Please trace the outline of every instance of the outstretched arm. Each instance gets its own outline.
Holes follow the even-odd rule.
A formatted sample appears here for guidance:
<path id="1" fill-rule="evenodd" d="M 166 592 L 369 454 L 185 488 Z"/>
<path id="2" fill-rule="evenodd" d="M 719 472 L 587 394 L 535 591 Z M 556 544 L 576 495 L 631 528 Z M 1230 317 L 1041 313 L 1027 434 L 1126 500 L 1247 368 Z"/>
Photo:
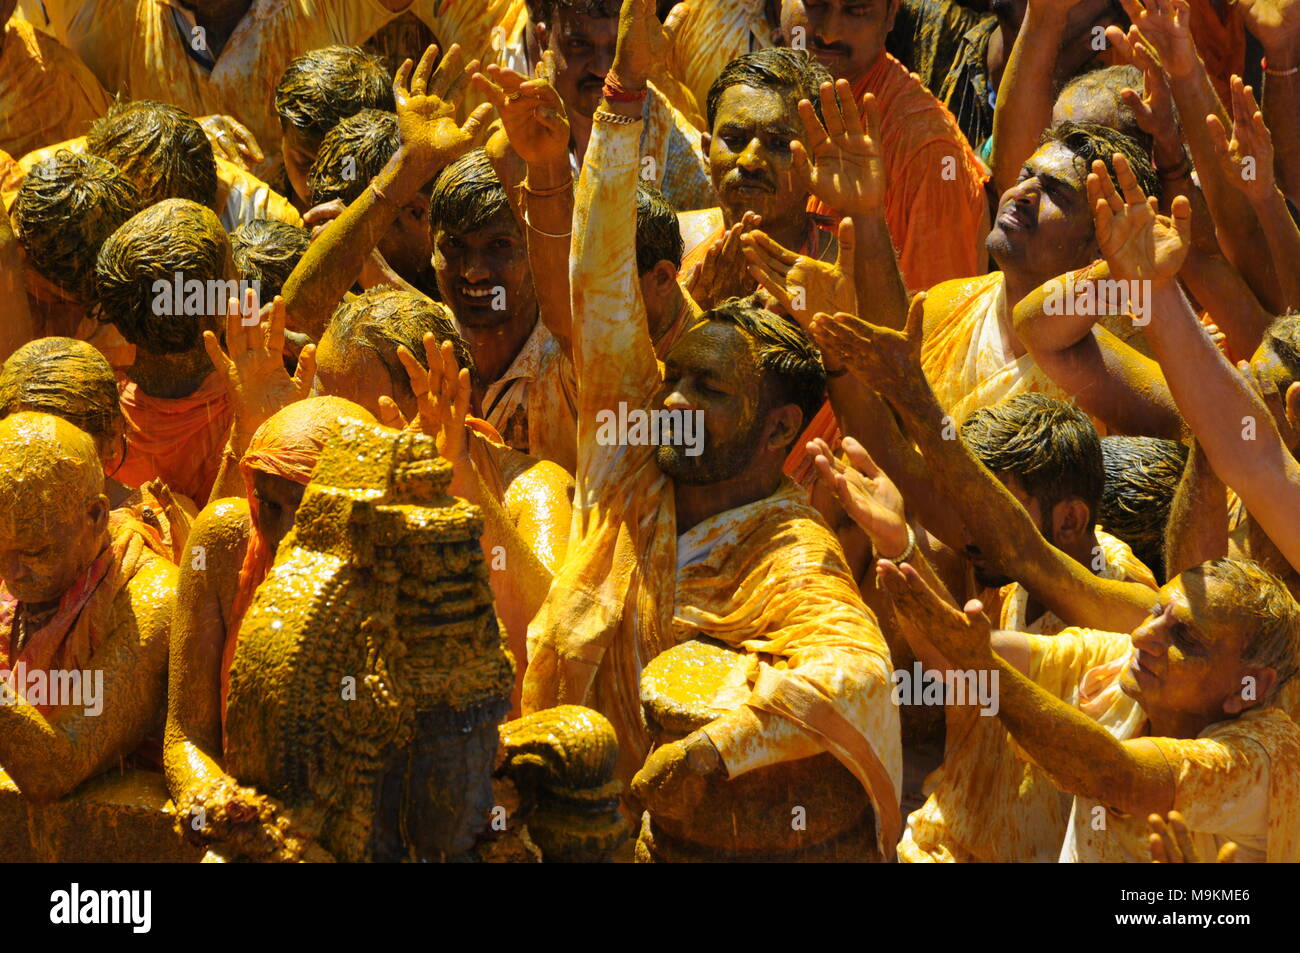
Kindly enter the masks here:
<path id="1" fill-rule="evenodd" d="M 1046 541 L 1027 512 L 999 480 L 982 465 L 952 429 L 952 423 L 938 403 L 919 365 L 924 294 L 915 297 L 904 333 L 879 327 L 847 314 L 817 316 L 812 327 L 819 343 L 846 363 L 864 382 L 870 381 L 900 413 L 909 436 L 915 441 L 930 469 L 939 496 L 952 502 L 961 501 L 961 517 L 970 539 L 994 565 L 1023 584 L 1061 617 L 1073 624 L 1115 631 L 1145 616 L 1150 606 L 1150 589 L 1140 584 L 1102 579 Z"/>
<path id="2" fill-rule="evenodd" d="M 1161 751 L 1145 739 L 1121 742 L 1098 723 L 1042 688 L 992 650 L 989 622 L 978 603 L 969 603 L 964 612 L 954 609 L 928 589 L 912 567 L 882 563 L 881 576 L 898 612 L 911 618 L 953 665 L 961 669 L 993 672 L 998 676 L 999 702 L 998 716 L 1016 740 L 1064 791 L 1095 800 L 1129 814 L 1165 813 L 1174 807 L 1176 777 Z"/>
<path id="3" fill-rule="evenodd" d="M 1300 3 L 1295 0 L 1237 0 L 1236 9 L 1240 10 L 1247 29 L 1258 39 L 1264 51 L 1266 64 L 1263 93 L 1263 115 L 1272 133 L 1276 149 L 1276 177 L 1284 193 L 1294 205 L 1300 205 L 1300 70 Z"/>
<path id="4" fill-rule="evenodd" d="M 477 59 L 462 69 L 459 46 L 453 45 L 434 71 L 437 47 L 428 47 L 412 75 L 412 63 L 408 59 L 399 70 L 394 84 L 401 144 L 393 157 L 356 200 L 315 239 L 282 288 L 290 327 L 318 339 L 338 303 L 360 273 L 371 251 L 391 227 L 400 209 L 447 164 L 469 149 L 490 106 L 483 104 L 459 127 L 455 121 L 453 105 L 478 63 Z"/>
<path id="5" fill-rule="evenodd" d="M 519 187 L 520 213 L 527 244 L 530 268 L 537 294 L 541 320 L 567 354 L 571 346 L 571 324 L 569 270 L 573 214 L 573 178 L 569 159 L 570 127 L 562 100 L 554 87 L 555 54 L 548 49 L 531 80 L 514 71 L 493 65 L 487 66 L 487 75 L 475 73 L 474 84 L 486 93 L 499 114 L 511 148 L 527 166 L 527 175 Z"/>

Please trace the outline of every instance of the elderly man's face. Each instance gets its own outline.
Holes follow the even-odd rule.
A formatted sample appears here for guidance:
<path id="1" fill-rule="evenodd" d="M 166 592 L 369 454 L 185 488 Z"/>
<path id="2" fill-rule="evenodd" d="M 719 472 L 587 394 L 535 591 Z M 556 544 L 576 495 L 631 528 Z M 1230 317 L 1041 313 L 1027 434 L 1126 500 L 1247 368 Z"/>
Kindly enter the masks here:
<path id="1" fill-rule="evenodd" d="M 794 99 L 781 91 L 739 84 L 724 90 L 720 99 L 708 151 L 711 179 L 728 224 L 739 221 L 748 210 L 761 215 L 764 228 L 769 231 L 806 219 L 808 192 L 795 184 L 790 142 L 803 134 Z"/>
<path id="2" fill-rule="evenodd" d="M 784 0 L 781 13 L 781 29 L 787 45 L 796 48 L 804 48 L 824 65 L 836 79 L 842 78 L 853 81 L 861 77 L 876 61 L 884 50 L 886 36 L 892 27 L 898 8 L 898 0 Z"/>
<path id="3" fill-rule="evenodd" d="M 1148 713 L 1159 711 L 1199 716 L 1209 724 L 1236 713 L 1225 711 L 1225 704 L 1231 707 L 1247 687 L 1247 676 L 1258 678 L 1241 660 L 1252 634 L 1234 605 L 1233 596 L 1220 581 L 1197 572 L 1186 572 L 1167 583 L 1154 598 L 1151 614 L 1131 635 L 1134 651 L 1120 682 L 1123 692 L 1140 702 Z M 1260 683 L 1251 697 L 1260 700 L 1267 687 Z"/>
<path id="4" fill-rule="evenodd" d="M 1074 154 L 1061 143 L 1050 143 L 1037 151 L 1025 162 L 1018 182 L 1001 197 L 993 228 L 986 241 L 986 246 L 1001 268 L 1014 267 L 1036 274 L 1058 275 L 1095 260 L 1096 252 L 1093 220 L 1086 193 L 1086 177 L 1080 174 Z"/>
<path id="5" fill-rule="evenodd" d="M 103 495 L 78 503 L 70 503 L 48 495 L 44 503 L 37 505 L 25 498 L 0 501 L 0 579 L 19 602 L 34 604 L 55 602 L 68 590 L 98 554 L 107 524 L 108 502 Z"/>

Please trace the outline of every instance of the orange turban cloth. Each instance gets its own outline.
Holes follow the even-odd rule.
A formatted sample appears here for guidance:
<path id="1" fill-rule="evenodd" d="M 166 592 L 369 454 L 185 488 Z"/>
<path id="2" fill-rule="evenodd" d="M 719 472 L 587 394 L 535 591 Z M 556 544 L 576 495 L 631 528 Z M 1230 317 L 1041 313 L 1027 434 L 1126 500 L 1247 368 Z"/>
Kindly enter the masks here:
<path id="1" fill-rule="evenodd" d="M 238 630 L 257 588 L 266 576 L 274 556 L 258 528 L 258 503 L 254 488 L 254 473 L 259 472 L 280 477 L 304 486 L 308 483 L 325 444 L 340 433 L 348 420 L 378 423 L 372 415 L 359 405 L 339 397 L 321 396 L 298 401 L 280 410 L 259 427 L 240 461 L 240 469 L 246 487 L 251 519 L 248 547 L 240 571 L 223 653 L 221 676 L 221 712 L 224 727 L 230 668 L 237 643 Z"/>

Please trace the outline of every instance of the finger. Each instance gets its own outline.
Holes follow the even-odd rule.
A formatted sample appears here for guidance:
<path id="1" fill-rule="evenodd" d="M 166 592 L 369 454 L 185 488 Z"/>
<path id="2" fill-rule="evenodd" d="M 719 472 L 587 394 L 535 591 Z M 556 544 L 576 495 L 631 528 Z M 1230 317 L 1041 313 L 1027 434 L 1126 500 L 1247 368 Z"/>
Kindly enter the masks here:
<path id="1" fill-rule="evenodd" d="M 462 78 L 464 68 L 462 51 L 458 43 L 453 43 L 442 57 L 433 70 L 428 86 L 428 93 L 450 102 L 449 93 L 456 80 Z"/>
<path id="2" fill-rule="evenodd" d="M 491 114 L 493 108 L 492 104 L 485 103 L 477 106 L 461 127 L 461 131 L 471 138 L 475 138 L 479 135 L 481 128 Z"/>
<path id="3" fill-rule="evenodd" d="M 1151 829 L 1149 840 L 1153 863 L 1174 863 L 1171 853 L 1172 843 L 1167 828 L 1162 817 L 1154 813 L 1148 816 L 1148 824 Z"/>
<path id="4" fill-rule="evenodd" d="M 1173 833 L 1175 843 L 1184 860 L 1190 862 L 1198 856 L 1193 844 L 1190 830 L 1183 816 L 1178 811 L 1170 811 L 1168 816 L 1169 826 Z"/>
<path id="5" fill-rule="evenodd" d="M 1226 131 L 1219 117 L 1214 114 L 1208 114 L 1205 120 L 1208 135 L 1216 155 L 1222 163 L 1234 165 Z"/>
<path id="6" fill-rule="evenodd" d="M 1108 47 L 1113 50 L 1118 62 L 1133 62 L 1133 49 L 1123 31 L 1118 26 L 1110 25 L 1104 29 L 1104 34 Z"/>
<path id="7" fill-rule="evenodd" d="M 414 394 L 418 399 L 427 398 L 429 387 L 428 373 L 405 346 L 398 346 L 397 355 L 408 376 L 408 381 Z"/>
<path id="8" fill-rule="evenodd" d="M 866 118 L 866 132 L 872 143 L 877 146 L 882 142 L 882 117 L 880 105 L 874 94 L 869 93 L 864 96 L 862 105 Z"/>
<path id="9" fill-rule="evenodd" d="M 206 329 L 203 333 L 204 347 L 215 369 L 226 372 L 232 363 L 222 349 L 219 341 L 215 333 Z"/>
<path id="10" fill-rule="evenodd" d="M 308 344 L 300 351 L 295 371 L 294 379 L 298 386 L 300 393 L 309 393 L 314 381 L 317 367 L 315 344 Z"/>
<path id="11" fill-rule="evenodd" d="M 404 101 L 406 95 L 409 91 L 408 83 L 414 66 L 412 59 L 406 58 L 396 72 L 393 84 L 395 96 L 399 105 Z"/>
<path id="12" fill-rule="evenodd" d="M 379 396 L 378 405 L 378 414 L 379 422 L 384 426 L 397 430 L 403 430 L 407 428 L 408 422 L 394 400 L 390 396 Z"/>
<path id="13" fill-rule="evenodd" d="M 1220 849 L 1216 859 L 1218 863 L 1232 863 L 1236 862 L 1238 846 L 1235 842 L 1227 841 Z"/>
<path id="14" fill-rule="evenodd" d="M 473 75 L 472 82 L 488 99 L 500 115 L 505 105 L 505 93 L 502 87 L 492 80 L 488 75 L 478 72 Z"/>
<path id="15" fill-rule="evenodd" d="M 924 306 L 927 296 L 927 292 L 919 292 L 912 299 L 909 305 L 909 309 L 904 332 L 909 341 L 918 342 L 921 338 L 923 332 L 924 312 Z"/>
<path id="16" fill-rule="evenodd" d="M 418 96 L 423 96 L 427 94 L 430 76 L 433 69 L 433 65 L 437 58 L 438 49 L 437 45 L 431 45 L 426 48 L 419 61 L 411 80 L 411 94 Z"/>
<path id="17" fill-rule="evenodd" d="M 1098 177 L 1101 194 L 1113 213 L 1119 213 L 1123 211 L 1125 205 L 1105 164 L 1100 160 L 1094 160 L 1092 171 Z"/>
<path id="18" fill-rule="evenodd" d="M 813 171 L 811 162 L 803 143 L 798 140 L 791 140 L 790 147 L 793 164 L 793 171 L 797 182 L 802 189 L 809 191 L 813 190 Z"/>
<path id="19" fill-rule="evenodd" d="M 1126 204 L 1132 206 L 1146 203 L 1147 196 L 1143 193 L 1139 185 L 1135 174 L 1126 158 L 1121 153 L 1115 153 L 1112 158 L 1116 179 Z"/>
<path id="20" fill-rule="evenodd" d="M 870 479 L 874 479 L 880 476 L 882 472 L 865 447 L 853 437 L 845 436 L 842 442 L 842 447 L 851 464 L 865 476 Z"/>
<path id="21" fill-rule="evenodd" d="M 769 236 L 766 232 L 759 230 L 752 230 L 746 233 L 747 242 L 752 244 L 755 248 L 779 263 L 788 267 L 792 267 L 797 263 L 799 256 L 796 252 L 789 250 Z"/>
<path id="22" fill-rule="evenodd" d="M 828 138 L 833 139 L 843 137 L 845 130 L 845 124 L 840 112 L 835 86 L 831 83 L 825 81 L 819 88 L 819 97 L 822 108 L 822 118 Z"/>
<path id="23" fill-rule="evenodd" d="M 797 109 L 805 131 L 806 144 L 812 151 L 816 151 L 829 138 L 810 100 L 805 99 L 799 101 Z"/>
<path id="24" fill-rule="evenodd" d="M 844 131 L 851 137 L 861 136 L 865 134 L 863 119 L 854 95 L 852 87 L 847 80 L 840 79 L 835 82 L 835 95 L 837 110 L 842 120 Z"/>
<path id="25" fill-rule="evenodd" d="M 237 297 L 229 296 L 226 303 L 226 344 L 227 352 L 233 359 L 241 356 L 248 348 L 246 329 L 243 324 L 240 303 Z"/>
<path id="26" fill-rule="evenodd" d="M 792 300 L 785 286 L 768 271 L 759 265 L 753 264 L 752 259 L 747 271 L 762 288 L 770 294 L 783 309 L 796 317 Z"/>
<path id="27" fill-rule="evenodd" d="M 1189 198 L 1185 195 L 1177 195 L 1171 204 L 1171 219 L 1181 244 L 1190 244 L 1192 235 L 1192 208 Z"/>
<path id="28" fill-rule="evenodd" d="M 840 221 L 837 233 L 837 240 L 839 248 L 837 258 L 837 264 L 851 285 L 855 279 L 855 260 L 856 238 L 855 226 L 851 218 L 845 217 Z"/>

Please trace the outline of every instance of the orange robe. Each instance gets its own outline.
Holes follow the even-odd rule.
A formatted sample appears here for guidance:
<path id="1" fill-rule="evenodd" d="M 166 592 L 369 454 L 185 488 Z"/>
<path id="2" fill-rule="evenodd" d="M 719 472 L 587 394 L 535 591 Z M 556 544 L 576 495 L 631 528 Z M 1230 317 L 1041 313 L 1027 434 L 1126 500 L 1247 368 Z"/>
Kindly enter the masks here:
<path id="1" fill-rule="evenodd" d="M 874 94 L 880 110 L 887 185 L 885 219 L 898 254 L 900 270 L 908 291 L 924 290 L 946 280 L 983 274 L 986 269 L 983 245 L 990 223 L 984 184 L 989 174 L 974 154 L 950 112 L 889 53 L 882 53 L 879 61 L 852 85 L 859 100 L 869 92 Z"/>
<path id="2" fill-rule="evenodd" d="M 77 56 L 51 36 L 35 29 L 27 22 L 14 17 L 4 28 L 3 48 L 0 52 L 0 148 L 14 156 L 86 133 L 91 122 L 106 112 L 112 101 L 96 78 Z"/>
<path id="3" fill-rule="evenodd" d="M 526 713 L 569 702 L 593 706 L 610 720 L 619 736 L 619 777 L 626 783 L 642 765 L 650 744 L 641 709 L 640 676 L 645 663 L 678 642 L 706 635 L 745 651 L 747 696 L 736 707 L 776 716 L 772 733 L 743 738 L 713 724 L 710 735 L 731 775 L 822 751 L 832 752 L 861 782 L 875 806 L 882 852 L 889 856 L 898 830 L 901 753 L 897 709 L 889 702 L 890 655 L 870 610 L 863 604 L 834 535 L 788 480 L 767 498 L 715 515 L 678 536 L 672 480 L 656 465 L 653 444 L 613 445 L 603 437 L 599 414 L 625 403 L 636 410 L 652 407 L 662 379 L 635 276 L 635 184 L 640 167 L 639 126 L 596 123 L 576 196 L 573 261 L 574 366 L 578 383 L 578 460 L 573 525 L 567 558 L 529 632 L 523 706 Z"/>
<path id="4" fill-rule="evenodd" d="M 137 487 L 149 480 L 162 479 L 170 489 L 183 494 L 200 504 L 206 503 L 216 480 L 233 419 L 224 378 L 214 370 L 193 394 L 183 398 L 169 399 L 151 397 L 141 392 L 135 382 L 119 379 L 119 398 L 127 426 L 127 452 L 121 467 L 111 476 L 128 486 Z"/>

